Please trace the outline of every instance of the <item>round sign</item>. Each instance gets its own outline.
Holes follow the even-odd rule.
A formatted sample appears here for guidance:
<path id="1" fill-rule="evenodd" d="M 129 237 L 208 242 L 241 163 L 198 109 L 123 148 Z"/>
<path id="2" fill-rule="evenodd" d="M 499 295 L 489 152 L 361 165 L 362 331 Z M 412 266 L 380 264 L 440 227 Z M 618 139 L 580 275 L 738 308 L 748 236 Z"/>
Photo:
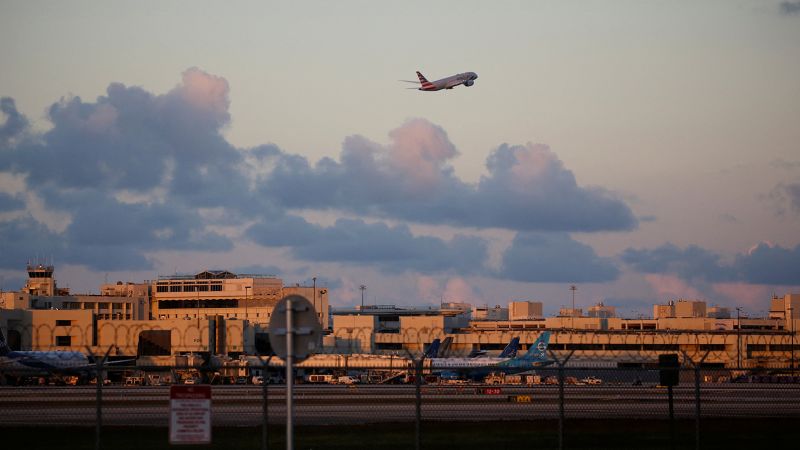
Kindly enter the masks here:
<path id="1" fill-rule="evenodd" d="M 272 312 L 269 327 L 270 344 L 277 356 L 285 359 L 288 353 L 287 344 L 287 336 L 290 332 L 293 336 L 292 355 L 295 361 L 299 362 L 315 352 L 321 344 L 322 337 L 321 328 L 316 312 L 311 302 L 303 296 L 297 295 L 289 295 L 278 302 Z M 288 325 L 287 318 L 287 309 L 291 307 L 291 330 Z"/>

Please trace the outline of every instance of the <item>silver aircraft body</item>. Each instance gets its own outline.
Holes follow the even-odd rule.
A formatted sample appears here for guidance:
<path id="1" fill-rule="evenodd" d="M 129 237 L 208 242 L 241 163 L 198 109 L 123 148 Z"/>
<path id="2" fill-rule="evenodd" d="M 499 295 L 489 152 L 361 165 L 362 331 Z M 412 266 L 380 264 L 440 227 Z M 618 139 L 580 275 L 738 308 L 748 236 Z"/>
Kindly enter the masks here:
<path id="1" fill-rule="evenodd" d="M 437 91 L 445 89 L 451 89 L 457 86 L 462 85 L 469 87 L 473 85 L 478 76 L 475 72 L 467 72 L 454 75 L 431 82 L 427 80 L 423 74 L 418 71 L 416 73 L 419 79 L 420 86 L 417 90 L 426 91 Z"/>
<path id="2" fill-rule="evenodd" d="M 60 373 L 75 372 L 87 369 L 90 365 L 88 358 L 85 354 L 75 351 L 14 351 L 9 348 L 1 331 L 0 333 L 0 374 L 14 376 L 26 376 L 47 375 L 55 372 Z"/>
<path id="3" fill-rule="evenodd" d="M 493 371 L 511 373 L 527 371 L 552 364 L 553 360 L 548 359 L 546 353 L 549 342 L 550 332 L 545 330 L 530 347 L 525 355 L 513 357 L 507 357 L 449 358 L 430 358 L 430 366 L 432 370 L 438 369 L 448 371 L 465 372 L 475 376 Z M 509 347 L 515 344 L 513 340 Z"/>

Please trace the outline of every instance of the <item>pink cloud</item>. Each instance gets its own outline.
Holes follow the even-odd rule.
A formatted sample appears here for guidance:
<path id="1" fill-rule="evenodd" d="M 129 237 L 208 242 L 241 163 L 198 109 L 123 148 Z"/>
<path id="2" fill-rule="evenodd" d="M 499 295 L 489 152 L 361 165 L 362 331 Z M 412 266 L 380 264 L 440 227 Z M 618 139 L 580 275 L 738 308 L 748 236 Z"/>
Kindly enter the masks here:
<path id="1" fill-rule="evenodd" d="M 698 290 L 690 286 L 678 277 L 672 275 L 648 274 L 644 277 L 652 288 L 659 296 L 669 298 L 701 299 L 703 296 Z"/>
<path id="2" fill-rule="evenodd" d="M 195 67 L 183 71 L 183 76 L 182 85 L 178 88 L 185 101 L 198 109 L 212 113 L 219 122 L 225 122 L 229 119 L 228 110 L 230 101 L 228 97 L 229 89 L 228 82 L 223 78 L 209 74 Z"/>
<path id="3" fill-rule="evenodd" d="M 458 277 L 452 278 L 447 281 L 444 293 L 444 300 L 448 302 L 461 302 L 468 303 L 475 305 L 484 303 L 483 299 L 469 283 L 465 279 Z"/>
<path id="4" fill-rule="evenodd" d="M 770 286 L 742 283 L 718 283 L 713 285 L 713 289 L 719 293 L 734 300 L 737 305 L 742 305 L 752 310 L 763 310 L 769 307 L 769 300 L 772 294 Z"/>
<path id="5" fill-rule="evenodd" d="M 442 177 L 444 163 L 458 154 L 456 148 L 449 140 L 446 133 L 442 128 L 422 119 L 412 119 L 388 134 L 393 140 L 388 149 L 388 160 L 393 169 L 400 170 L 405 176 L 410 177 L 413 184 L 425 188 L 434 187 Z"/>
<path id="6" fill-rule="evenodd" d="M 438 303 L 441 297 L 442 289 L 439 281 L 432 277 L 422 275 L 424 276 L 418 276 L 416 282 L 416 286 L 418 297 L 425 302 Z"/>

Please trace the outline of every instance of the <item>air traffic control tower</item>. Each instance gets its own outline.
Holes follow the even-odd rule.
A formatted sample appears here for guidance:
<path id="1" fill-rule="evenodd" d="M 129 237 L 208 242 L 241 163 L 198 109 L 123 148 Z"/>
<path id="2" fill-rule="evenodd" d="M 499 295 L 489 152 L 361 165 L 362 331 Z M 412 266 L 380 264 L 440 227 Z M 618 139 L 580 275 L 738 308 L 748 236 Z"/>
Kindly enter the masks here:
<path id="1" fill-rule="evenodd" d="M 28 280 L 24 288 L 25 291 L 32 295 L 45 296 L 54 296 L 56 288 L 55 279 L 53 278 L 54 266 L 52 265 L 34 264 L 27 264 Z"/>

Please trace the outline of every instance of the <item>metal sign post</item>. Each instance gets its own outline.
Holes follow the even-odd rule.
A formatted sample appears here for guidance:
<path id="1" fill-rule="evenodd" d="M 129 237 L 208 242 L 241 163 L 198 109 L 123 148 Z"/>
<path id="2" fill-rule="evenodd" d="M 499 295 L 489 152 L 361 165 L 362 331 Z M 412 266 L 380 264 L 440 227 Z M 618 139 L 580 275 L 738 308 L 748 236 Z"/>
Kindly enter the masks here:
<path id="1" fill-rule="evenodd" d="M 294 354 L 293 350 L 294 332 L 292 325 L 293 321 L 292 304 L 293 299 L 290 297 L 286 299 L 285 309 L 286 311 L 286 355 L 285 359 L 286 371 L 286 384 L 287 388 L 286 403 L 287 410 L 286 435 L 287 450 L 294 450 L 293 433 L 293 385 L 294 381 L 293 370 L 293 362 Z"/>
<path id="2" fill-rule="evenodd" d="M 286 368 L 286 405 L 287 409 L 286 434 L 287 450 L 293 450 L 294 446 L 293 433 L 293 365 L 295 361 L 302 361 L 316 350 L 321 340 L 321 326 L 318 320 L 314 307 L 307 298 L 297 295 L 290 295 L 281 300 L 275 307 L 269 327 L 270 341 L 277 355 L 285 360 Z"/>

